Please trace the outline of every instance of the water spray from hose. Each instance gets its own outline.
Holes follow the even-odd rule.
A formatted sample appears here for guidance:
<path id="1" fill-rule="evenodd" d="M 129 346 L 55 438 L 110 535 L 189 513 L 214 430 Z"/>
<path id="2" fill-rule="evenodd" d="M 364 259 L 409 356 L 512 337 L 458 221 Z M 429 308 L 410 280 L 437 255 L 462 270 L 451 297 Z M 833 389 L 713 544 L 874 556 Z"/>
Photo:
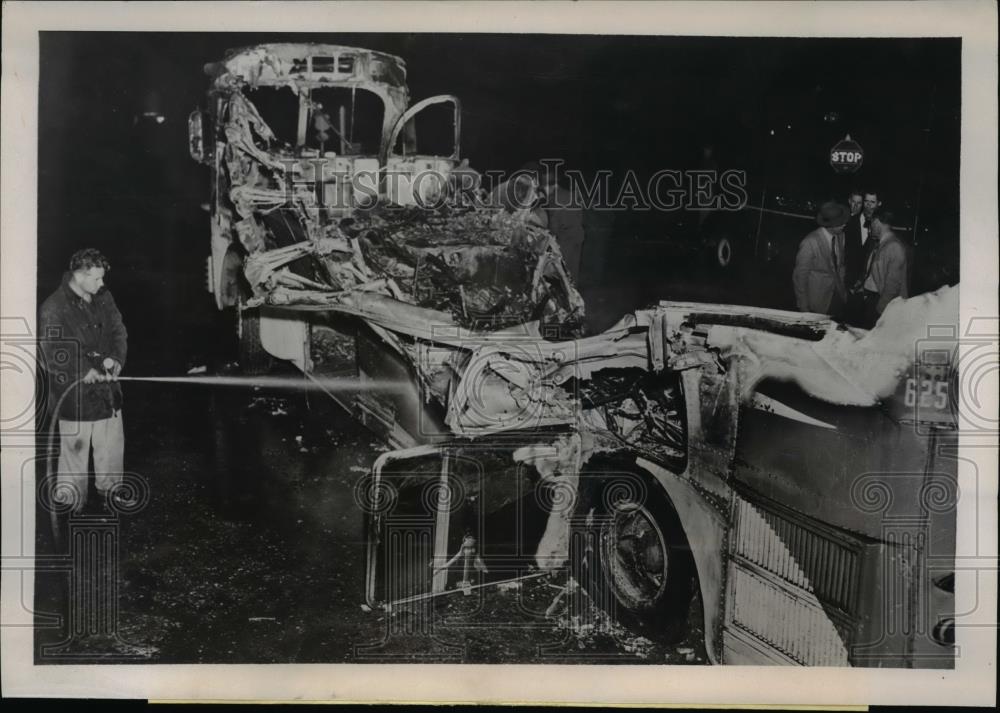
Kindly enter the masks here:
<path id="1" fill-rule="evenodd" d="M 263 376 L 215 375 L 159 376 L 120 376 L 115 379 L 105 379 L 104 381 L 116 381 L 153 382 L 216 386 L 230 386 L 264 388 L 316 389 L 330 392 L 353 391 L 398 391 L 410 383 L 398 381 L 349 378 L 345 377 L 318 377 L 310 374 L 308 379 L 294 376 Z"/>

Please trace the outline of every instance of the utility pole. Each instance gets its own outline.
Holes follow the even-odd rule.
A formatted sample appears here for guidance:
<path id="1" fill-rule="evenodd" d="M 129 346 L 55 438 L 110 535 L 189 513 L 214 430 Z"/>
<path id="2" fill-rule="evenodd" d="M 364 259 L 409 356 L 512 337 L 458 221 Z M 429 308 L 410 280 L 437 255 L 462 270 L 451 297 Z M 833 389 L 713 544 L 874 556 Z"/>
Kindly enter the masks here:
<path id="1" fill-rule="evenodd" d="M 917 246 L 919 239 L 918 229 L 920 224 L 919 219 L 920 205 L 926 169 L 926 158 L 933 117 L 934 101 L 937 89 L 937 84 L 933 83 L 927 105 L 927 113 L 924 127 L 922 128 L 923 138 L 921 153 L 921 164 L 914 204 L 914 215 L 912 231 L 912 245 Z"/>

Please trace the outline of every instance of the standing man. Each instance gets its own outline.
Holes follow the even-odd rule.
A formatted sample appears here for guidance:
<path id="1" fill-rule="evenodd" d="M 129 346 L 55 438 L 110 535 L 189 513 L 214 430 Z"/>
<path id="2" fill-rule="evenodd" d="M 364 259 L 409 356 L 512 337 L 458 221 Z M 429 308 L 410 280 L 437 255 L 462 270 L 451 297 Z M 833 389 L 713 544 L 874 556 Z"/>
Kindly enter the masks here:
<path id="1" fill-rule="evenodd" d="M 892 230 L 891 225 L 894 217 L 891 211 L 879 207 L 874 213 L 872 219 L 872 234 L 878 241 L 878 245 L 870 257 L 866 276 L 863 283 L 865 299 L 864 322 L 862 326 L 870 328 L 875 324 L 889 303 L 897 297 L 907 298 L 909 294 L 906 248 Z"/>
<path id="2" fill-rule="evenodd" d="M 878 240 L 869 240 L 873 213 L 881 204 L 876 193 L 868 192 L 863 195 L 854 191 L 849 197 L 851 216 L 845 229 L 845 283 L 849 290 L 860 287 L 859 282 L 864 279 L 867 260 Z"/>
<path id="3" fill-rule="evenodd" d="M 93 449 L 96 490 L 106 497 L 116 497 L 118 504 L 128 507 L 133 501 L 114 487 L 122 480 L 124 443 L 121 388 L 116 379 L 124 366 L 127 349 L 127 333 L 112 295 L 104 286 L 104 278 L 111 266 L 99 251 L 91 248 L 78 251 L 71 258 L 68 272 L 64 274 L 61 285 L 41 306 L 39 320 L 40 348 L 49 377 L 49 395 L 53 405 L 65 394 L 58 413 L 50 416 L 59 419 L 60 447 L 56 490 L 52 493 L 57 502 L 73 505 L 77 512 L 85 506 L 90 453 Z M 73 345 L 70 359 L 54 347 L 59 342 Z"/>
<path id="4" fill-rule="evenodd" d="M 855 322 L 863 320 L 863 292 L 862 283 L 864 279 L 869 258 L 879 241 L 871 234 L 871 223 L 874 212 L 881 204 L 876 192 L 852 192 L 849 197 L 851 216 L 845 229 L 845 285 L 848 291 L 848 302 L 847 315 L 848 321 Z"/>
<path id="5" fill-rule="evenodd" d="M 863 194 L 859 191 L 855 190 L 848 194 L 848 206 L 852 219 L 861 212 L 863 203 Z"/>
<path id="6" fill-rule="evenodd" d="M 833 202 L 827 202 L 822 205 L 817 216 L 818 228 L 807 235 L 801 242 L 796 258 L 793 274 L 793 281 L 797 306 L 800 311 L 828 314 L 836 318 L 842 317 L 846 302 L 846 291 L 844 283 L 844 227 L 849 217 L 849 210 L 846 206 Z"/>

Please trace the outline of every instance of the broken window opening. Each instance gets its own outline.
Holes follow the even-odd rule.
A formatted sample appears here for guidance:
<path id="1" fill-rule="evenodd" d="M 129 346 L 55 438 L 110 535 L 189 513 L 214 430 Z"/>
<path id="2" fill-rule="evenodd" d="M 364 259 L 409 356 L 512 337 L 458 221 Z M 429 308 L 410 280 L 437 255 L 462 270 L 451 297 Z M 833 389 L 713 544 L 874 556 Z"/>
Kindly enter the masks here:
<path id="1" fill-rule="evenodd" d="M 451 102 L 428 105 L 411 117 L 399 135 L 393 150 L 394 154 L 401 156 L 413 155 L 451 157 L 458 151 L 456 146 L 455 107 Z"/>
<path id="2" fill-rule="evenodd" d="M 332 56 L 312 56 L 312 71 L 319 73 L 332 73 L 336 71 L 336 58 Z"/>
<path id="3" fill-rule="evenodd" d="M 269 251 L 287 247 L 308 240 L 308 234 L 302 222 L 301 217 L 294 209 L 283 208 L 261 216 L 264 229 L 265 243 Z M 327 277 L 322 265 L 308 256 L 304 256 L 290 262 L 285 266 L 290 272 L 317 282 L 324 281 Z"/>
<path id="4" fill-rule="evenodd" d="M 260 116 L 270 128 L 275 136 L 284 146 L 288 150 L 292 150 L 296 146 L 297 140 L 299 109 L 299 99 L 290 87 L 259 86 L 245 89 L 243 93 L 256 109 Z"/>
<path id="5" fill-rule="evenodd" d="M 359 90 L 354 87 L 322 87 L 311 89 L 310 115 L 306 143 L 306 147 L 319 150 L 321 155 L 330 152 L 340 155 L 367 156 L 377 156 L 380 149 L 385 109 L 383 101 L 374 93 L 364 89 Z"/>

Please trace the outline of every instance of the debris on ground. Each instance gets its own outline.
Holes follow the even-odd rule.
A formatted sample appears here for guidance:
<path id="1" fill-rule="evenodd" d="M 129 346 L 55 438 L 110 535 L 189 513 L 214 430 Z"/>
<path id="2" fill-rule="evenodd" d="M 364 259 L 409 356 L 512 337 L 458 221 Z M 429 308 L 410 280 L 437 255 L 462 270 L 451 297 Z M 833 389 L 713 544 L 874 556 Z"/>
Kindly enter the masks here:
<path id="1" fill-rule="evenodd" d="M 251 399 L 249 406 L 250 409 L 259 408 L 265 410 L 270 416 L 283 416 L 288 415 L 288 405 L 286 401 L 281 398 L 262 396 L 258 396 Z"/>
<path id="2" fill-rule="evenodd" d="M 520 580 L 510 580 L 512 581 L 502 582 L 496 586 L 497 591 L 504 593 L 510 593 L 521 589 L 522 584 Z"/>

